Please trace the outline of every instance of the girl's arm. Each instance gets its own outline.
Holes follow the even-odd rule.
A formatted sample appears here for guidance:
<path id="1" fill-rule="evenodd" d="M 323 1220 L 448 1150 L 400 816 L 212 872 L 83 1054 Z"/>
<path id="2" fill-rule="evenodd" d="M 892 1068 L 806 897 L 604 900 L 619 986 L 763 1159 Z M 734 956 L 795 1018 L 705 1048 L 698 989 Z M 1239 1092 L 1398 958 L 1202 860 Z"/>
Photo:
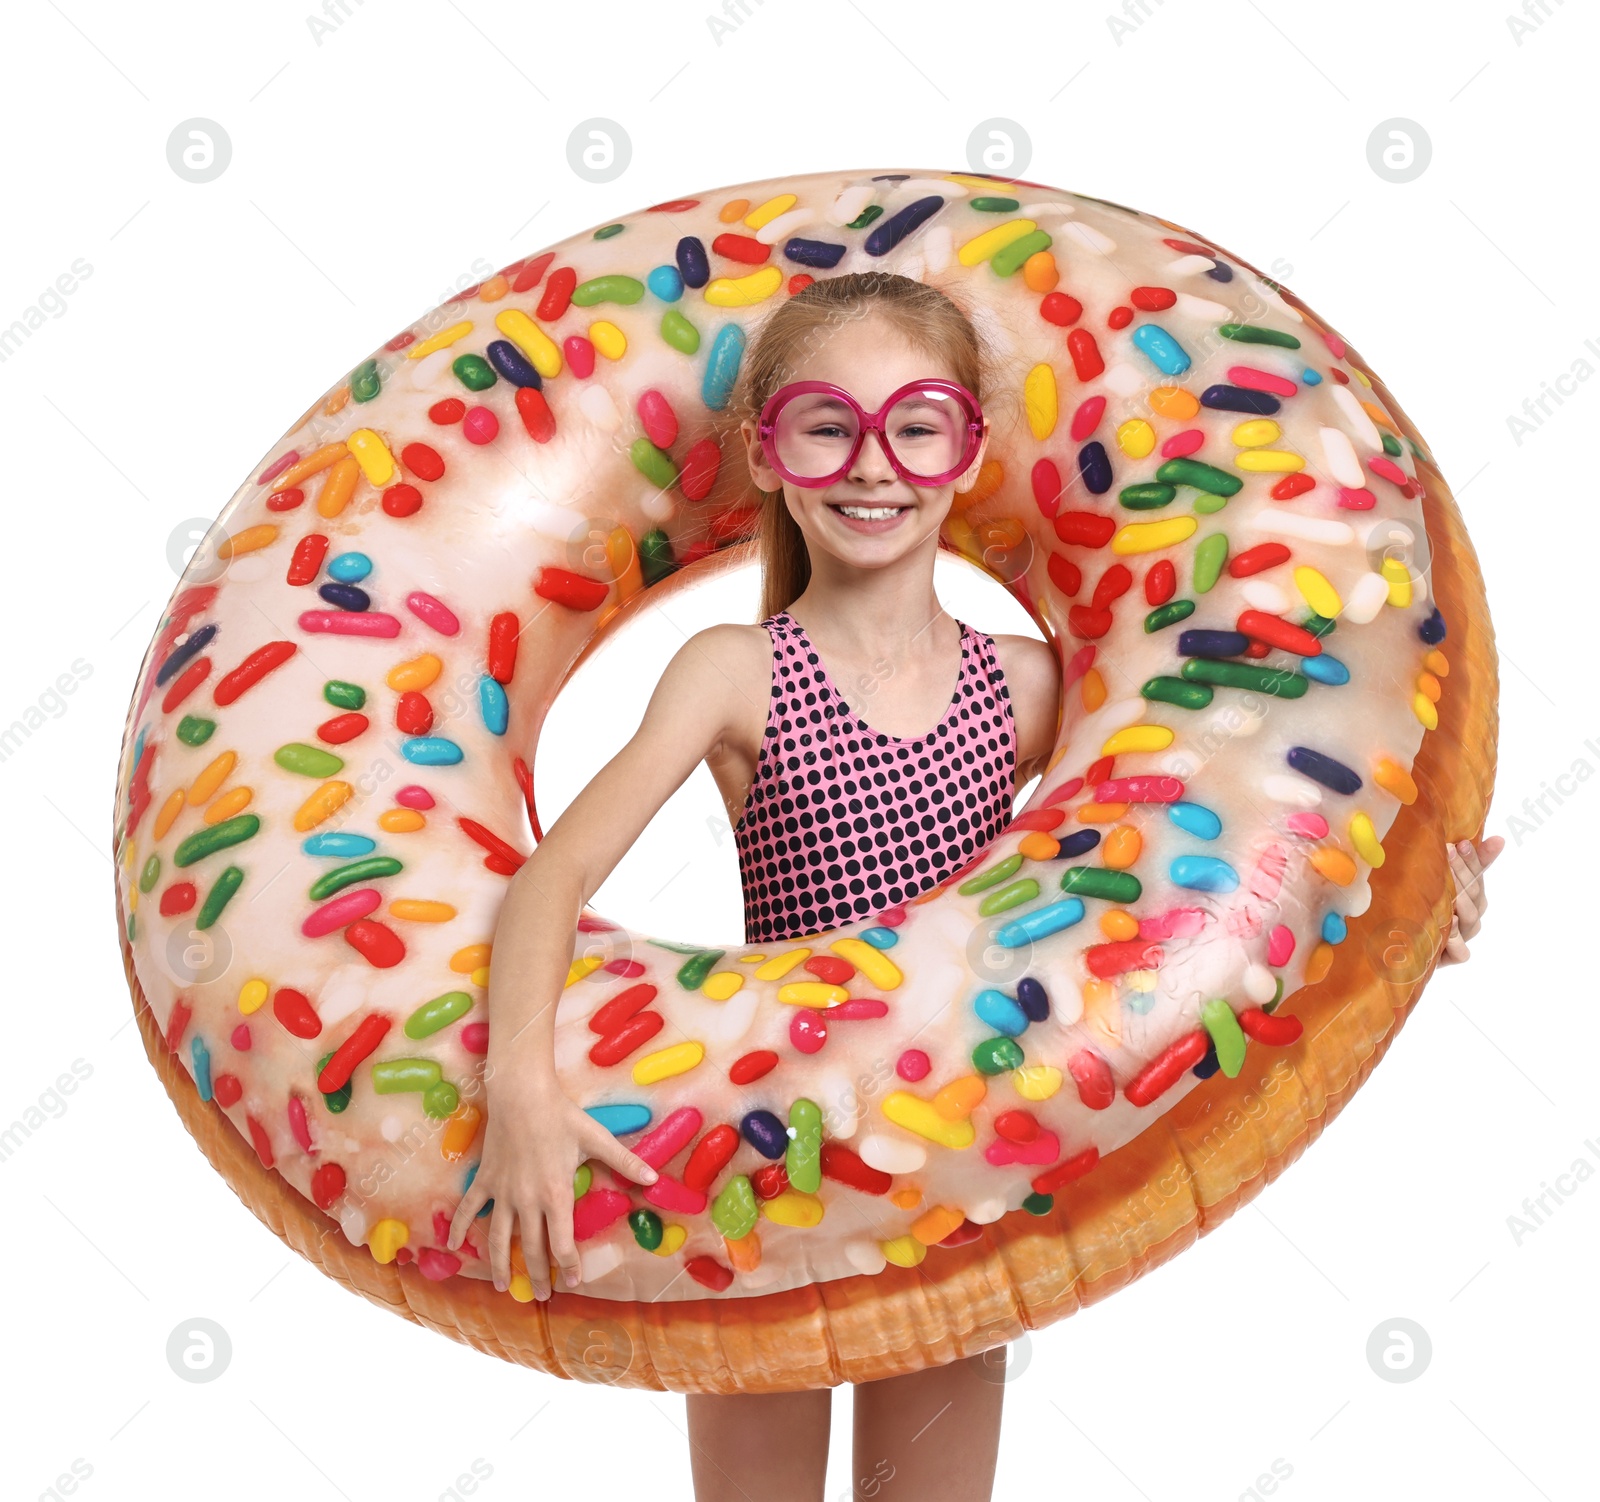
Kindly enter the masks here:
<path id="1" fill-rule="evenodd" d="M 1487 895 L 1483 877 L 1488 867 L 1503 849 L 1505 842 L 1503 836 L 1492 836 L 1480 842 L 1462 841 L 1459 846 L 1447 845 L 1447 851 L 1457 888 L 1451 927 L 1438 962 L 1440 966 L 1461 962 L 1471 957 L 1466 942 L 1476 936 L 1487 907 Z"/>
<path id="2" fill-rule="evenodd" d="M 555 1071 L 554 1019 L 572 961 L 573 935 L 582 909 L 661 807 L 726 736 L 766 707 L 751 704 L 752 668 L 765 694 L 771 648 L 755 663 L 750 633 L 736 626 L 716 626 L 690 637 L 669 663 L 632 738 L 591 780 L 558 819 L 514 877 L 496 922 L 488 988 L 489 1044 L 484 1077 L 490 1104 L 480 1167 L 454 1214 L 447 1245 L 458 1248 L 480 1207 L 493 1198 L 487 1247 L 497 1289 L 508 1286 L 514 1222 L 520 1222 L 522 1254 L 537 1298 L 549 1296 L 547 1271 L 552 1259 L 575 1284 L 580 1266 L 572 1233 L 573 1178 L 583 1160 L 594 1157 L 634 1182 L 652 1183 L 656 1173 L 564 1094 Z"/>

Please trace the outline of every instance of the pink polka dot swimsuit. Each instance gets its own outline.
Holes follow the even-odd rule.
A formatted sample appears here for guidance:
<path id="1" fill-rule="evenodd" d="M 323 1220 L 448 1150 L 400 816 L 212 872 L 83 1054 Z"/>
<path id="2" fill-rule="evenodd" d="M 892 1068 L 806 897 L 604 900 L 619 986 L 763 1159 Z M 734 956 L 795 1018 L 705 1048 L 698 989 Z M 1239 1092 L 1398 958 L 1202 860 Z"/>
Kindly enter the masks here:
<path id="1" fill-rule="evenodd" d="M 961 624 L 961 669 L 944 717 L 925 735 L 902 739 L 878 732 L 856 715 L 837 689 L 800 624 L 785 610 L 763 621 L 774 644 L 771 702 L 756 773 L 735 833 L 744 895 L 746 943 L 772 942 L 864 920 L 917 895 L 957 871 L 1002 831 L 1011 819 L 1017 744 L 1011 703 L 992 637 Z"/>

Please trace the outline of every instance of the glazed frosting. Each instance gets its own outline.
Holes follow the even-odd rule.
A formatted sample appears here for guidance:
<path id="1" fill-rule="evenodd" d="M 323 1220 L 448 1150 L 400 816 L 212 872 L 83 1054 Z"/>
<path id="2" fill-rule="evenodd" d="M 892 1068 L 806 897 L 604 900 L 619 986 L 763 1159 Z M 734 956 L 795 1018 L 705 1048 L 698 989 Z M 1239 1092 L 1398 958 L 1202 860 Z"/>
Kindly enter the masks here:
<path id="1" fill-rule="evenodd" d="M 662 1171 L 649 1190 L 586 1169 L 576 1210 L 585 1294 L 618 1301 L 737 1297 L 916 1263 L 1015 1210 L 1038 1212 L 1244 1050 L 1293 1041 L 1292 994 L 1325 973 L 1350 917 L 1363 913 L 1445 672 L 1413 449 L 1341 339 L 1268 278 L 1191 232 L 1113 204 L 1026 184 L 937 172 L 769 181 L 655 206 L 516 263 L 417 322 L 337 381 L 241 484 L 180 584 L 144 665 L 128 721 L 118 782 L 118 904 L 141 990 L 177 1059 L 274 1172 L 337 1220 L 350 1241 L 437 1279 L 489 1277 L 484 1216 L 454 1253 L 446 1231 L 483 1146 L 490 942 L 509 879 L 536 842 L 530 766 L 547 707 L 582 648 L 642 589 L 741 542 L 755 522 L 741 451 L 719 424 L 748 341 L 764 313 L 816 277 L 875 268 L 933 282 L 966 306 L 999 360 L 990 452 L 975 489 L 956 498 L 945 541 L 1004 580 L 1059 647 L 1066 712 L 1050 767 L 1007 831 L 932 895 L 841 930 L 766 947 L 665 941 L 583 914 L 555 1023 L 556 1064 L 565 1090 Z"/>

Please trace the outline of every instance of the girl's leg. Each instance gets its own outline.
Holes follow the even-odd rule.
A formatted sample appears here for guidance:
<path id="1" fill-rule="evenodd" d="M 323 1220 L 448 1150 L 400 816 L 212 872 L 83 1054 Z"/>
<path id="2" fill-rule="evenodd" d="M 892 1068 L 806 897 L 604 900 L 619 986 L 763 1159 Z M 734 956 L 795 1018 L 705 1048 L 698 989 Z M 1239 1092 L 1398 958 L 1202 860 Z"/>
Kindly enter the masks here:
<path id="1" fill-rule="evenodd" d="M 823 1495 L 830 1429 L 832 1388 L 797 1392 L 685 1396 L 695 1502 L 819 1502 Z"/>
<path id="2" fill-rule="evenodd" d="M 997 1459 L 1006 1371 L 1005 1346 L 954 1363 L 857 1385 L 853 1401 L 854 1431 L 852 1490 L 855 1502 L 990 1502 Z"/>

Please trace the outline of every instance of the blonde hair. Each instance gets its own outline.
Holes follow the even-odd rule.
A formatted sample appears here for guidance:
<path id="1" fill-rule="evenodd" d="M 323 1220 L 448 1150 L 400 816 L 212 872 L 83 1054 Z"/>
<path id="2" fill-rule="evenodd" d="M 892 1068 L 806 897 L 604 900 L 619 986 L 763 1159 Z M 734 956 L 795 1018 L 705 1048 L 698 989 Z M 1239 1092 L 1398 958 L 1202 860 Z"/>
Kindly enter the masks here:
<path id="1" fill-rule="evenodd" d="M 984 401 L 991 360 L 969 316 L 940 289 L 926 282 L 893 273 L 870 271 L 819 279 L 777 307 L 761 323 L 744 358 L 728 409 L 735 432 L 741 421 L 758 422 L 763 405 L 777 388 L 791 379 L 807 354 L 825 343 L 829 334 L 850 321 L 878 314 L 916 350 L 944 363 L 955 379 Z M 781 612 L 802 593 L 810 579 L 810 559 L 804 536 L 787 509 L 782 491 L 756 493 L 762 497 L 757 539 L 762 576 L 760 620 Z"/>

